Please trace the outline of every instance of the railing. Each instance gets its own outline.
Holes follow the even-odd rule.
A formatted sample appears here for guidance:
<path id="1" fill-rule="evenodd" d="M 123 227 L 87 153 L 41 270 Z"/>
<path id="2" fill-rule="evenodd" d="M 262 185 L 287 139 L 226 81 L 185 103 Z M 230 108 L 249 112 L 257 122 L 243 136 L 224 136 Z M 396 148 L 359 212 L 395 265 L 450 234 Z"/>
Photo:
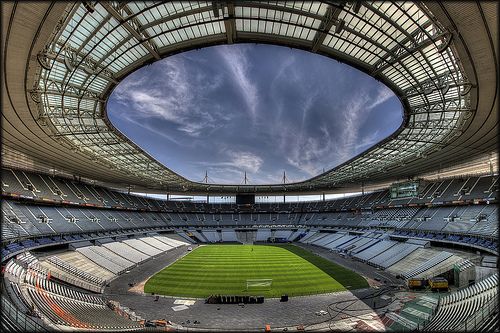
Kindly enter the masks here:
<path id="1" fill-rule="evenodd" d="M 472 314 L 465 320 L 457 326 L 452 328 L 453 330 L 460 331 L 477 331 L 491 316 L 497 312 L 499 307 L 498 300 L 498 294 L 495 294 L 492 298 L 487 301 L 479 310 Z M 417 326 L 417 330 L 424 330 L 427 325 L 432 319 L 438 310 L 440 306 L 441 300 L 441 296 L 439 296 L 435 307 L 433 307 L 431 315 L 428 319 L 421 323 Z M 456 292 L 464 289 L 470 287 L 469 286 L 458 289 Z"/>
<path id="2" fill-rule="evenodd" d="M 50 270 L 50 276 L 78 287 L 98 293 L 102 293 L 103 289 L 103 287 L 102 286 L 98 286 L 87 281 L 85 281 L 79 278 L 76 278 L 65 272 L 62 274 L 55 270 Z M 61 268 L 56 266 L 56 267 L 60 269 Z"/>
<path id="3" fill-rule="evenodd" d="M 2 296 L 1 299 L 1 313 L 3 317 L 10 319 L 13 324 L 16 325 L 16 329 L 20 331 L 29 332 L 50 332 L 47 329 L 25 314 L 16 308 L 6 297 Z"/>
<path id="4" fill-rule="evenodd" d="M 473 314 L 462 323 L 456 328 L 459 331 L 475 331 L 480 328 L 482 324 L 483 324 L 490 318 L 492 314 L 498 312 L 498 294 L 494 295 L 487 303 L 482 306 L 480 310 Z"/>

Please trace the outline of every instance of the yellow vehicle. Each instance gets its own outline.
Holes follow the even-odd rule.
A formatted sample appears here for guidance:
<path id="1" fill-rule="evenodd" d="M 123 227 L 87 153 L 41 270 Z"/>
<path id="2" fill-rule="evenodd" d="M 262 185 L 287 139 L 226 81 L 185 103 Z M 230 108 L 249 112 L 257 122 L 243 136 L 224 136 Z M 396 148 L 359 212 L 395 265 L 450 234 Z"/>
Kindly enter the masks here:
<path id="1" fill-rule="evenodd" d="M 412 279 L 408 279 L 408 288 L 411 289 L 420 289 L 424 288 L 426 284 L 426 280 L 424 279 L 414 278 L 410 278 Z"/>
<path id="2" fill-rule="evenodd" d="M 447 279 L 446 279 L 442 277 L 436 277 L 429 279 L 429 285 L 432 291 L 436 291 L 440 290 L 443 291 L 447 291 L 449 288 Z"/>

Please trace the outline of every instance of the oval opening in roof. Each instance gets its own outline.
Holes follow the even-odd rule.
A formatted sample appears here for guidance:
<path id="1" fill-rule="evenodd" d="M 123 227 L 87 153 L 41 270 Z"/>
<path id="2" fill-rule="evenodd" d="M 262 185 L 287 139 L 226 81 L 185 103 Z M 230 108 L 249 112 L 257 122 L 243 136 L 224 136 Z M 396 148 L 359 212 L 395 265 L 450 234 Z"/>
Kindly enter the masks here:
<path id="1" fill-rule="evenodd" d="M 242 184 L 246 172 L 249 184 L 282 184 L 284 170 L 288 182 L 302 181 L 322 173 L 356 156 L 395 132 L 402 125 L 403 109 L 399 100 L 389 88 L 366 74 L 350 66 L 310 52 L 273 45 L 237 44 L 214 46 L 186 52 L 165 58 L 130 74 L 114 90 L 108 100 L 107 115 L 115 127 L 144 150 L 173 171 L 193 181 L 202 181 L 207 171 L 209 182 L 224 184 Z"/>

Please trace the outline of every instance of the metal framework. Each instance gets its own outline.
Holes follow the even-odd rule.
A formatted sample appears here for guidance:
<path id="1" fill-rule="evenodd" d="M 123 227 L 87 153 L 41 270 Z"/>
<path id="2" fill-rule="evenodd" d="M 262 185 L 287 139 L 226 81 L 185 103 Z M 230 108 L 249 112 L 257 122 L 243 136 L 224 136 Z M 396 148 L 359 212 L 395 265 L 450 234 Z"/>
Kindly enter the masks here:
<path id="1" fill-rule="evenodd" d="M 78 2 L 69 4 L 42 51 L 36 55 L 38 67 L 29 95 L 37 108 L 37 122 L 64 145 L 92 157 L 96 162 L 136 177 L 138 185 L 148 184 L 148 188 L 173 192 L 221 193 L 244 192 L 267 193 L 277 192 L 328 191 L 349 183 L 385 178 L 394 169 L 422 159 L 450 144 L 462 134 L 476 111 L 470 97 L 476 93 L 477 86 L 469 81 L 456 49 L 453 32 L 439 23 L 424 4 L 412 2 L 323 1 L 263 2 L 244 1 L 182 2 Z M 106 118 L 106 100 L 113 88 L 132 71 L 171 54 L 210 45 L 243 42 L 262 42 L 301 48 L 345 62 L 371 75 L 391 88 L 400 99 L 404 108 L 404 122 L 395 134 L 365 152 L 335 168 L 304 182 L 275 185 L 221 185 L 192 182 L 171 171 L 122 135 Z"/>

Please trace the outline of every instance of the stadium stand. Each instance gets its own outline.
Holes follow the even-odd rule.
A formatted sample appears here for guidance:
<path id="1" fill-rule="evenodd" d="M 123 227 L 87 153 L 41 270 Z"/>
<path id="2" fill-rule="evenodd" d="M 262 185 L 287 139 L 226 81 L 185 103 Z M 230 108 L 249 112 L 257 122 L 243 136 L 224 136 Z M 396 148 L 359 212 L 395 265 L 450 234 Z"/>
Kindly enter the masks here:
<path id="1" fill-rule="evenodd" d="M 455 259 L 453 254 L 445 251 L 442 251 L 437 254 L 426 261 L 415 267 L 407 272 L 403 273 L 402 275 L 406 280 L 412 277 L 423 276 L 428 276 L 433 275 L 428 271 L 433 270 L 437 270 L 441 267 L 448 267 L 450 261 Z M 452 261 L 454 264 L 457 261 Z"/>
<path id="2" fill-rule="evenodd" d="M 163 235 L 153 236 L 157 239 L 173 247 L 176 247 L 190 244 L 191 243 L 187 243 L 186 240 L 180 239 L 179 240 L 178 235 L 172 234 L 168 234 L 168 236 Z"/>
<path id="3" fill-rule="evenodd" d="M 485 305 L 497 304 L 498 300 L 498 274 L 493 275 L 478 282 L 473 285 L 441 298 L 436 313 L 425 327 L 425 331 L 461 331 L 465 330 L 472 331 L 479 327 L 473 327 L 471 319 L 474 319 L 477 313 L 481 313 L 485 317 L 489 317 L 483 313 Z M 480 322 L 474 322 L 479 326 Z"/>
<path id="4" fill-rule="evenodd" d="M 49 181 L 56 181 L 65 186 L 71 182 L 71 189 L 67 188 L 66 192 L 74 194 L 67 203 L 84 204 L 88 206 L 94 206 L 163 211 L 201 213 L 212 212 L 217 209 L 220 213 L 238 213 L 227 221 L 241 220 L 237 205 L 231 204 L 213 204 L 181 202 L 170 202 L 157 199 L 150 199 L 114 191 L 101 187 L 67 179 L 40 174 L 34 174 L 29 172 L 2 168 L 2 175 L 6 175 L 2 181 L 2 191 L 3 195 L 18 194 L 23 194 L 32 198 L 43 198 L 48 199 L 54 192 L 46 186 L 40 188 L 39 196 L 34 196 L 32 191 L 22 187 L 21 183 L 15 175 L 22 173 L 32 177 L 37 176 L 42 179 L 45 185 Z M 292 209 L 296 213 L 301 212 L 316 211 L 320 212 L 346 210 L 353 208 L 367 208 L 387 206 L 391 203 L 388 199 L 388 190 L 324 202 L 275 204 L 274 209 L 263 204 L 257 204 L 250 208 L 249 212 L 278 210 L 274 213 L 268 213 L 266 217 L 260 216 L 249 219 L 253 222 L 276 224 L 280 221 L 286 224 L 290 219 Z M 467 181 L 474 185 L 475 190 L 457 199 L 453 194 L 449 194 L 453 187 L 442 188 L 440 204 L 464 201 L 471 201 L 475 199 L 485 200 L 494 198 L 498 189 L 498 176 L 469 177 Z M 375 219 L 386 220 L 411 217 L 415 211 L 416 207 L 405 207 L 398 212 L 400 213 L 382 211 L 372 217 Z M 457 179 L 452 179 L 448 181 L 440 181 L 428 183 L 427 187 L 434 187 L 434 191 L 429 195 L 430 190 L 424 190 L 421 201 L 397 202 L 401 204 L 431 203 L 436 199 L 432 195 L 444 183 L 453 183 Z M 305 222 L 315 220 L 316 212 L 310 212 L 302 217 Z M 101 200 L 105 194 L 109 198 L 105 201 L 121 205 L 103 205 Z M 286 212 L 287 216 L 281 216 L 278 212 Z M 206 216 L 202 219 L 208 221 Z M 24 183 L 29 183 L 28 179 Z M 195 220 L 200 221 L 200 217 Z"/>
<path id="5" fill-rule="evenodd" d="M 397 243 L 392 247 L 388 250 L 374 257 L 370 258 L 369 262 L 374 265 L 379 267 L 386 268 L 396 263 L 404 258 L 409 255 L 420 247 L 419 245 L 410 244 L 404 243 Z"/>
<path id="6" fill-rule="evenodd" d="M 397 243 L 396 242 L 388 240 L 381 240 L 381 241 L 368 248 L 353 255 L 353 257 L 354 257 L 364 262 L 369 262 L 371 258 L 375 257 L 388 250 L 393 246 Z"/>
<path id="7" fill-rule="evenodd" d="M 271 230 L 269 229 L 258 229 L 256 235 L 256 239 L 254 239 L 258 242 L 263 242 L 269 240 L 267 239 L 271 237 Z"/>
<path id="8" fill-rule="evenodd" d="M 132 238 L 133 239 L 129 239 L 122 241 L 126 244 L 137 250 L 150 256 L 155 256 L 161 253 L 162 251 L 148 244 L 140 239 L 140 238 L 136 239 Z"/>
<path id="9" fill-rule="evenodd" d="M 110 242 L 101 245 L 109 250 L 130 261 L 137 264 L 146 260 L 150 258 L 151 256 L 139 251 L 123 242 Z"/>
<path id="10" fill-rule="evenodd" d="M 293 231 L 291 230 L 275 230 L 272 237 L 278 238 L 287 239 L 291 236 Z"/>
<path id="11" fill-rule="evenodd" d="M 222 229 L 221 232 L 221 241 L 224 242 L 239 242 L 237 235 L 234 229 Z"/>
<path id="12" fill-rule="evenodd" d="M 317 241 L 324 237 L 329 236 L 325 233 L 322 233 L 314 231 L 311 231 L 305 236 L 301 239 L 301 242 L 309 244 Z"/>
<path id="13" fill-rule="evenodd" d="M 141 241 L 142 241 L 154 247 L 163 252 L 165 252 L 177 246 L 173 246 L 165 243 L 151 236 L 152 237 L 141 237 Z"/>
<path id="14" fill-rule="evenodd" d="M 427 248 L 420 247 L 413 252 L 406 256 L 406 257 L 387 268 L 387 271 L 397 276 L 410 271 L 436 255 L 439 251 L 435 249 Z"/>
<path id="15" fill-rule="evenodd" d="M 300 238 L 298 237 L 302 237 L 303 236 L 306 230 L 304 229 L 299 229 L 295 231 L 289 236 L 288 240 L 294 242 L 292 241 L 296 241 Z"/>
<path id="16" fill-rule="evenodd" d="M 42 266 L 37 258 L 29 252 L 25 252 L 10 260 L 5 267 L 5 277 L 9 280 L 20 300 L 25 304 L 26 308 L 33 311 L 46 322 L 59 328 L 70 327 L 82 329 L 124 330 L 137 329 L 143 327 L 139 323 L 131 321 L 113 312 L 100 297 L 80 292 L 58 283 L 50 280 L 50 272 Z M 76 270 L 65 262 L 59 259 L 52 258 L 51 262 L 67 271 L 79 276 L 83 279 L 97 283 L 102 283 L 98 279 L 80 270 Z"/>
<path id="17" fill-rule="evenodd" d="M 215 230 L 203 230 L 202 233 L 209 243 L 213 243 L 220 242 L 220 237 L 219 233 Z"/>
<path id="18" fill-rule="evenodd" d="M 86 257 L 100 266 L 103 267 L 118 275 L 133 267 L 134 263 L 123 258 L 117 255 L 110 251 L 105 249 L 98 246 L 90 246 L 86 247 L 81 247 L 76 250 Z"/>
<path id="19" fill-rule="evenodd" d="M 123 331 L 143 329 L 143 325 L 130 317 L 118 315 L 114 304 L 88 292 L 100 293 L 103 287 L 119 275 L 171 249 L 198 243 L 239 242 L 247 244 L 287 239 L 305 246 L 317 246 L 347 256 L 407 279 L 465 272 L 475 266 L 455 253 L 465 251 L 483 266 L 477 273 L 486 277 L 498 264 L 498 157 L 497 151 L 498 49 L 497 4 L 493 2 L 371 2 L 361 1 L 225 2 L 39 2 L 2 3 L 3 90 L 6 102 L 2 106 L 2 263 L 4 271 L 2 290 L 2 328 L 8 331 L 85 330 Z M 262 43 L 302 49 L 354 66 L 392 91 L 401 103 L 403 123 L 393 134 L 345 162 L 308 180 L 270 185 L 226 185 L 188 181 L 158 161 L 116 129 L 106 115 L 110 93 L 136 69 L 182 51 L 222 44 Z M 488 331 L 498 326 L 497 286 L 497 274 L 441 298 L 424 331 Z M 249 194 L 288 198 L 305 195 L 324 196 L 322 201 L 244 204 L 208 202 L 210 196 Z M 157 199 L 131 194 L 131 191 L 187 196 L 207 196 L 207 203 Z M 408 330 L 423 328 L 402 317 L 402 312 L 389 314 L 409 325 Z M 357 320 L 355 330 L 369 330 L 370 324 Z M 325 195 L 344 193 L 345 197 L 325 201 Z M 411 193 L 407 183 L 419 184 L 417 193 Z M 347 146 L 362 147 L 363 142 L 350 141 Z M 366 118 L 346 119 L 361 124 Z M 347 195 L 358 190 L 362 195 Z M 179 331 L 193 328 L 178 326 Z"/>
<path id="20" fill-rule="evenodd" d="M 51 256 L 46 258 L 46 260 L 40 262 L 40 265 L 50 272 L 51 276 L 75 286 L 98 293 L 102 292 L 104 286 L 106 281 L 100 277 L 91 274 L 86 271 L 72 265 L 56 256 Z"/>
<path id="21" fill-rule="evenodd" d="M 55 286 L 50 281 L 29 279 L 25 282 L 28 285 L 27 290 L 37 312 L 44 318 L 46 318 L 56 325 L 67 326 L 83 329 L 123 330 L 136 328 L 137 329 L 142 327 L 141 325 L 122 317 L 110 310 L 102 300 L 78 294 L 63 286 Z"/>

